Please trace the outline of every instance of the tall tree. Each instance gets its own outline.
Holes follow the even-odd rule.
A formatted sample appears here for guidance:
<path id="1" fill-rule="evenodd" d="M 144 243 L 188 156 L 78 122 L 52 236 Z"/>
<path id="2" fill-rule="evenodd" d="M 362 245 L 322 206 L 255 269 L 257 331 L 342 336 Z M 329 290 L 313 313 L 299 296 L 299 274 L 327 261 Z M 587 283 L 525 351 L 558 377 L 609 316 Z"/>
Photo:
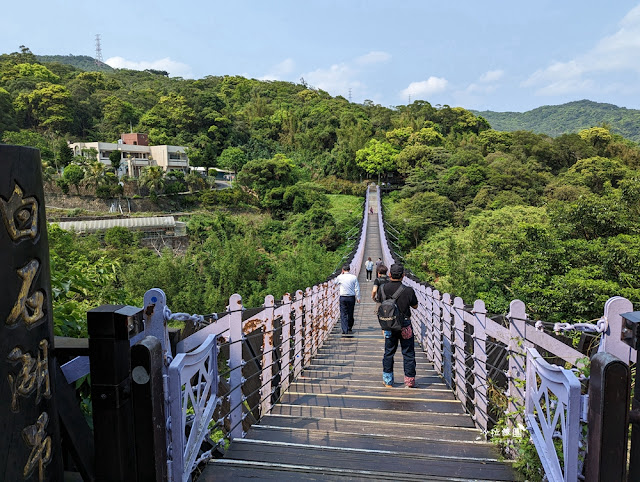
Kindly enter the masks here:
<path id="1" fill-rule="evenodd" d="M 356 161 L 359 167 L 369 174 L 377 175 L 379 184 L 381 174 L 394 170 L 396 166 L 395 162 L 395 158 L 397 154 L 395 150 L 391 144 L 387 142 L 381 142 L 375 139 L 371 139 L 364 148 L 356 151 Z"/>

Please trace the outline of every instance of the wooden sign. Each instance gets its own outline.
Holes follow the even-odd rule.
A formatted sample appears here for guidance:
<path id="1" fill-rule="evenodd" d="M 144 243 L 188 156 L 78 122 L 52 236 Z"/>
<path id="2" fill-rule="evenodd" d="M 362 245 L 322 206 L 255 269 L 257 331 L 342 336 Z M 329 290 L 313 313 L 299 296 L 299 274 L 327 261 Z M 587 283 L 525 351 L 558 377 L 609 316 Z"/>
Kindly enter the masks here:
<path id="1" fill-rule="evenodd" d="M 62 480 L 59 427 L 54 395 L 53 327 L 48 244 L 39 150 L 25 147 L 0 145 L 0 455 L 0 480 L 14 481 L 25 480 Z"/>

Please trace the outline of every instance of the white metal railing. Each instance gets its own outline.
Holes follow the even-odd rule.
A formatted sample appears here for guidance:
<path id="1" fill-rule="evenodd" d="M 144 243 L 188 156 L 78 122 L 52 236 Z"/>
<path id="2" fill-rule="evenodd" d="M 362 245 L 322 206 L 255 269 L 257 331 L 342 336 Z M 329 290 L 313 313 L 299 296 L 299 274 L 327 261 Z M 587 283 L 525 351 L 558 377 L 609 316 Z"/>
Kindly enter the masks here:
<path id="1" fill-rule="evenodd" d="M 548 479 L 559 481 L 578 481 L 578 463 L 578 449 L 580 441 L 580 431 L 575 428 L 580 426 L 581 394 L 581 385 L 572 371 L 547 363 L 534 348 L 527 348 L 526 406 L 525 415 L 526 424 Z M 562 458 L 558 456 L 555 445 L 557 439 L 562 439 Z"/>
<path id="2" fill-rule="evenodd" d="M 406 276 L 403 283 L 414 288 L 419 302 L 418 308 L 412 311 L 412 325 L 419 342 L 427 356 L 465 407 L 472 407 L 472 416 L 477 427 L 488 435 L 493 424 L 489 391 L 492 374 L 500 373 L 506 380 L 505 398 L 508 404 L 507 413 L 512 419 L 513 430 L 518 431 L 525 419 L 549 480 L 576 480 L 574 475 L 578 473 L 578 449 L 581 418 L 586 396 L 580 396 L 580 383 L 573 372 L 549 364 L 540 359 L 536 347 L 562 359 L 573 368 L 583 363 L 585 355 L 546 333 L 540 331 L 528 320 L 524 303 L 519 300 L 511 301 L 505 325 L 489 318 L 483 300 L 475 300 L 472 306 L 465 304 L 462 298 L 441 292 Z M 384 263 L 390 265 L 395 262 L 385 234 L 381 200 L 378 196 L 378 214 Z M 503 368 L 490 364 L 489 355 L 497 350 L 504 353 L 507 365 Z M 561 440 L 563 456 L 562 468 L 556 453 L 549 448 L 554 440 Z M 558 387 L 558 373 L 572 389 Z M 529 356 L 529 377 L 525 380 L 526 357 Z"/>

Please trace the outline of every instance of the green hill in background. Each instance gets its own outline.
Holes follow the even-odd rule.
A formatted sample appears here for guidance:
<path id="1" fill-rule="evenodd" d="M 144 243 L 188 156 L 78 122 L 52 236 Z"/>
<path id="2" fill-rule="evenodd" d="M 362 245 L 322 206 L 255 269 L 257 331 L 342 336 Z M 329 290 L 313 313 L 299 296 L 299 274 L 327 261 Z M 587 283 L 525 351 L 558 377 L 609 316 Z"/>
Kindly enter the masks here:
<path id="1" fill-rule="evenodd" d="M 587 100 L 582 100 L 564 104 L 551 106 L 543 106 L 523 113 L 514 112 L 473 111 L 475 115 L 480 115 L 486 119 L 495 130 L 504 131 L 529 130 L 538 133 L 543 133 L 554 137 L 566 133 L 578 132 L 579 130 L 605 124 L 610 128 L 611 132 L 619 134 L 636 142 L 640 142 L 640 110 L 623 108 L 611 104 L 594 102 Z"/>
<path id="2" fill-rule="evenodd" d="M 81 55 L 36 55 L 36 59 L 40 62 L 53 63 L 58 63 L 70 65 L 84 71 L 106 71 L 110 72 L 115 70 L 105 63 L 101 63 L 98 65 L 93 57 Z"/>

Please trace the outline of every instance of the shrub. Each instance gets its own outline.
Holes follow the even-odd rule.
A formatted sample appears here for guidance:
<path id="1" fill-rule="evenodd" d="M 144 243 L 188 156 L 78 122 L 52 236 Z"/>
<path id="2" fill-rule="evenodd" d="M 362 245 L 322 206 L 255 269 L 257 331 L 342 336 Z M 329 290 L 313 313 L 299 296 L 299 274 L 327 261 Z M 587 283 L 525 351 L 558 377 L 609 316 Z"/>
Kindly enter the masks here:
<path id="1" fill-rule="evenodd" d="M 64 178 L 58 178 L 56 181 L 56 185 L 61 189 L 64 194 L 68 194 L 69 192 L 69 182 Z"/>
<path id="2" fill-rule="evenodd" d="M 185 192 L 187 189 L 185 185 L 181 182 L 177 181 L 178 182 L 173 182 L 167 185 L 164 190 L 165 194 L 170 195 L 172 195 L 177 194 L 181 192 Z"/>
<path id="3" fill-rule="evenodd" d="M 133 245 L 134 237 L 133 233 L 126 228 L 121 226 L 117 226 L 107 230 L 105 233 L 104 240 L 107 245 L 117 248 L 121 248 Z"/>

